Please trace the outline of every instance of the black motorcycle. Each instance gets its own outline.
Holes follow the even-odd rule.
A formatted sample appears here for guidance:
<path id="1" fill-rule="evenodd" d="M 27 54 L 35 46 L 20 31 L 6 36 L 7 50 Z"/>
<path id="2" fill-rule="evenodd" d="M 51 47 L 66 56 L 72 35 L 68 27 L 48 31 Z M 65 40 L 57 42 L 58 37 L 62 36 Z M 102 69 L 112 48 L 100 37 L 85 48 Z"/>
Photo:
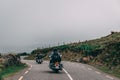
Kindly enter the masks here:
<path id="1" fill-rule="evenodd" d="M 59 56 L 55 56 L 51 62 L 50 60 L 49 67 L 49 68 L 56 72 L 59 72 L 61 70 L 62 72 L 63 65 L 61 64 L 61 60 Z"/>
<path id="2" fill-rule="evenodd" d="M 42 59 L 36 58 L 36 62 L 39 64 L 40 64 L 44 61 Z"/>

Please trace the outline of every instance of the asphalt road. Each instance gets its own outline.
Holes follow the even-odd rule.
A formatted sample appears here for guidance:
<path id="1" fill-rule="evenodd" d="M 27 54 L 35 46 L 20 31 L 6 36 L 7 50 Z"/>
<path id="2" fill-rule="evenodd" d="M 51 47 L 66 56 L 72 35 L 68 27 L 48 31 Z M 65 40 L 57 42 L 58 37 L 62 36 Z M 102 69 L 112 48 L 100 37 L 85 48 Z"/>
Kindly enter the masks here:
<path id="1" fill-rule="evenodd" d="M 48 65 L 48 61 L 44 61 L 42 64 L 37 64 L 35 61 L 31 60 L 26 60 L 22 61 L 30 65 L 30 68 L 29 68 L 17 79 L 14 80 L 120 80 L 120 79 L 119 79 L 115 77 L 111 76 L 99 71 L 93 67 L 85 64 L 76 63 L 72 62 L 68 62 L 64 61 L 62 62 L 64 67 L 63 71 L 62 71 L 58 73 L 54 73 L 51 69 L 49 69 Z M 10 79 L 13 80 L 15 79 Z"/>

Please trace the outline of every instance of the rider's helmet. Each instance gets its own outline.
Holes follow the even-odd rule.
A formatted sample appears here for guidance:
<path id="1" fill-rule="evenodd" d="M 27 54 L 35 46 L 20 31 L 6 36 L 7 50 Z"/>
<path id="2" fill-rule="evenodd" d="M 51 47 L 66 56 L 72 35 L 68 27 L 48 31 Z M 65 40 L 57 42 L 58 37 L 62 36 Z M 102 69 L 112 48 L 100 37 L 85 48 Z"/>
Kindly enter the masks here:
<path id="1" fill-rule="evenodd" d="M 56 47 L 55 49 L 52 50 L 55 52 L 57 52 L 58 51 Z"/>

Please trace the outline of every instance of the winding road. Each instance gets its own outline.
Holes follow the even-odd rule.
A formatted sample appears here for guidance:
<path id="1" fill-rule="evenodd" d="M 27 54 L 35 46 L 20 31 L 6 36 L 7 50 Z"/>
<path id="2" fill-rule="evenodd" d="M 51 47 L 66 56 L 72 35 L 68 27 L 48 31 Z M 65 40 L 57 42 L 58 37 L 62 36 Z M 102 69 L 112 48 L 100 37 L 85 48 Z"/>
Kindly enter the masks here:
<path id="1" fill-rule="evenodd" d="M 31 60 L 23 60 L 23 62 L 28 63 L 26 64 L 30 65 L 30 69 L 29 67 L 28 69 L 23 72 L 25 73 L 21 73 L 21 76 L 19 73 L 19 78 L 17 79 L 14 77 L 9 80 L 120 80 L 120 79 L 117 78 L 106 74 L 102 72 L 101 72 L 93 67 L 88 65 L 79 63 L 71 62 L 64 61 L 62 62 L 64 66 L 64 67 L 63 71 L 58 72 L 60 73 L 55 73 L 51 70 L 50 70 L 48 66 L 49 62 L 47 61 L 45 61 L 41 64 L 37 64 L 35 61 Z"/>

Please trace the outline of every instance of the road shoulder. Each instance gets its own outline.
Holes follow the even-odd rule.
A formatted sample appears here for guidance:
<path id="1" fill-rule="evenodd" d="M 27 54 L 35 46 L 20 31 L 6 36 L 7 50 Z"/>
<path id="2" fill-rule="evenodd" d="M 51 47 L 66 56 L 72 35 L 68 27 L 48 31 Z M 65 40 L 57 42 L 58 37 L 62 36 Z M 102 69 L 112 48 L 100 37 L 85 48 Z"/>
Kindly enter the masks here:
<path id="1" fill-rule="evenodd" d="M 28 70 L 30 66 L 26 67 L 25 69 L 21 70 L 18 72 L 14 73 L 14 74 L 9 76 L 9 77 L 3 79 L 6 80 L 18 80 L 23 74 L 24 76 L 24 73 Z"/>

